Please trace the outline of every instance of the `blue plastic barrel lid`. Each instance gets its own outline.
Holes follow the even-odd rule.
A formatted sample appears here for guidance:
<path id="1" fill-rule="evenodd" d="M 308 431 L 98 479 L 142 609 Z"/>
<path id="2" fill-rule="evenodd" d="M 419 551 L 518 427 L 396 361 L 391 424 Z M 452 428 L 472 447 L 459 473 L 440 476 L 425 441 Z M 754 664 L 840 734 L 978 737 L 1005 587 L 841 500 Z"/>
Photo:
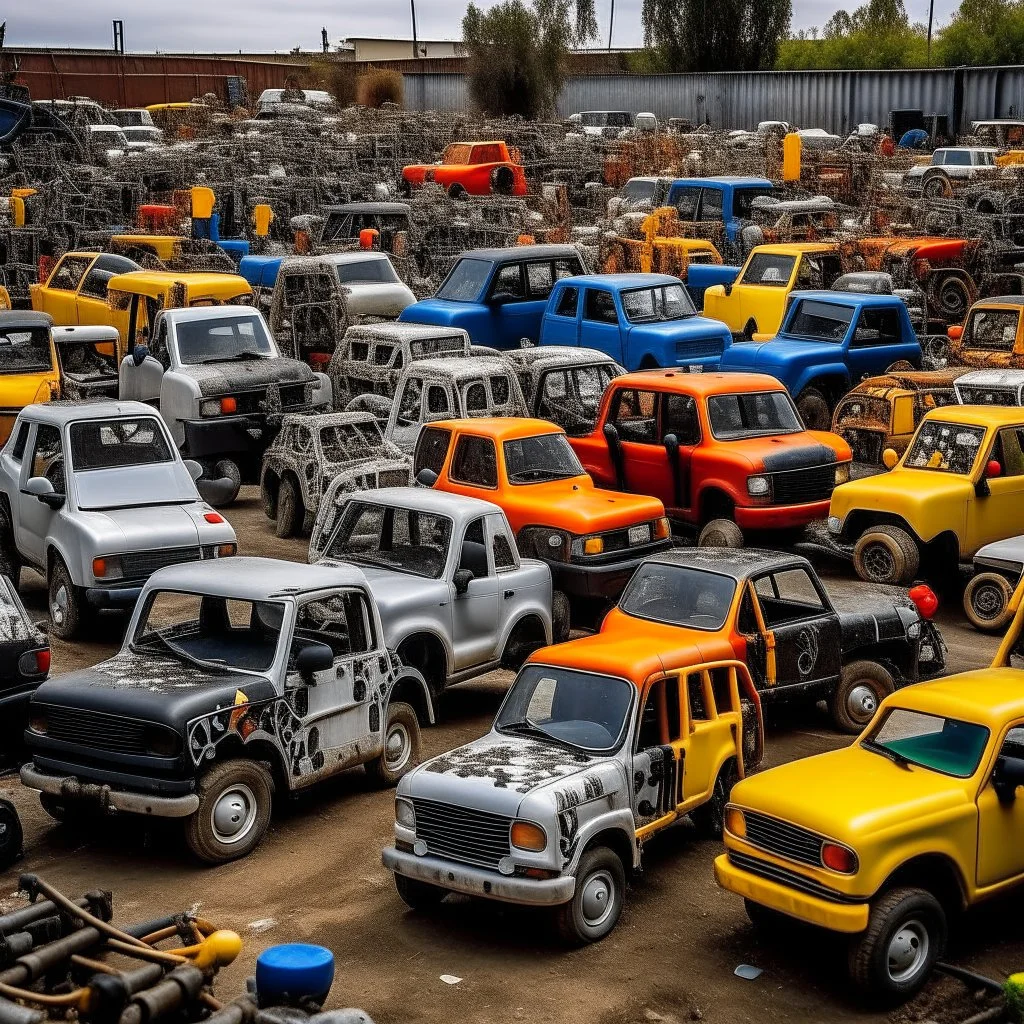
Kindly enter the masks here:
<path id="1" fill-rule="evenodd" d="M 293 1000 L 305 997 L 322 997 L 329 991 L 334 977 L 334 957 L 332 952 L 324 947 L 311 944 L 293 943 L 274 946 L 261 953 L 257 960 L 256 975 L 257 990 L 262 999 L 287 994 Z"/>

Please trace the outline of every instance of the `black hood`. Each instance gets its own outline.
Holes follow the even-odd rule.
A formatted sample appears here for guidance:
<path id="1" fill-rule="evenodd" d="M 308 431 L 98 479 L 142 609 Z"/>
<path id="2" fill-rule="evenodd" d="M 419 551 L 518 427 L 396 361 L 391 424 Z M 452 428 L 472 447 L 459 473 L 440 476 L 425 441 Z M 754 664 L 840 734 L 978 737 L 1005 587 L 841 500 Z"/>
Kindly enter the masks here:
<path id="1" fill-rule="evenodd" d="M 832 464 L 836 462 L 836 453 L 832 448 L 823 444 L 812 443 L 795 447 L 786 447 L 763 457 L 764 471 L 769 473 L 786 471 Z"/>
<path id="2" fill-rule="evenodd" d="M 265 677 L 235 672 L 212 672 L 168 656 L 123 651 L 112 658 L 93 667 L 48 680 L 34 692 L 33 705 L 42 704 L 86 710 L 167 725 L 182 733 L 190 720 L 240 702 L 239 693 L 249 702 L 271 699 L 276 695 L 271 681 Z"/>
<path id="3" fill-rule="evenodd" d="M 314 378 L 313 372 L 307 364 L 299 360 L 285 357 L 228 361 L 188 367 L 189 373 L 196 381 L 203 397 L 257 389 L 262 387 L 312 382 Z"/>
<path id="4" fill-rule="evenodd" d="M 843 650 L 850 650 L 888 641 L 905 639 L 908 625 L 920 619 L 920 613 L 904 591 L 895 588 L 882 588 L 882 594 L 873 593 L 869 596 L 833 596 L 832 600 L 840 619 Z"/>

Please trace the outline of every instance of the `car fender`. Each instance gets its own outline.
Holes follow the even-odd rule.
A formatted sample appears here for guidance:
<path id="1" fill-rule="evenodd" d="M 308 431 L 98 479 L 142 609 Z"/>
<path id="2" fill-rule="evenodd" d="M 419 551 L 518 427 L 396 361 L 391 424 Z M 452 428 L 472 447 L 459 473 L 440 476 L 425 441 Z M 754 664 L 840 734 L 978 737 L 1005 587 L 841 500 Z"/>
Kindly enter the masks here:
<path id="1" fill-rule="evenodd" d="M 628 806 L 606 812 L 595 817 L 581 826 L 575 837 L 572 858 L 563 870 L 565 874 L 575 875 L 578 869 L 580 860 L 589 843 L 597 834 L 607 831 L 614 831 L 622 835 L 632 851 L 633 859 L 632 868 L 638 868 L 640 861 L 640 850 L 636 838 L 635 823 L 632 811 Z"/>
<path id="2" fill-rule="evenodd" d="M 408 681 L 418 687 L 422 694 L 427 711 L 428 723 L 433 726 L 436 722 L 434 704 L 427 681 L 419 671 L 398 661 L 399 666 L 393 684 L 389 689 L 385 705 L 389 706 L 391 702 L 391 696 L 396 686 L 404 681 Z M 394 656 L 396 662 L 399 660 Z"/>
<path id="3" fill-rule="evenodd" d="M 57 537 L 52 533 L 48 533 L 46 540 L 46 565 L 48 569 L 52 553 L 59 554 L 70 572 L 74 585 L 80 587 L 86 586 L 86 574 L 84 570 L 85 565 L 89 564 L 89 574 L 91 577 L 92 559 L 93 555 L 87 552 L 88 544 L 78 544 L 76 553 L 72 554 L 72 548 L 69 542 L 70 538 L 66 536 Z M 68 531 L 68 523 L 62 532 L 77 534 L 78 530 L 74 525 Z M 48 584 L 48 571 L 46 576 Z"/>
<path id="4" fill-rule="evenodd" d="M 395 652 L 409 638 L 418 634 L 425 634 L 436 638 L 442 645 L 445 652 L 446 664 L 445 671 L 447 676 L 451 676 L 454 665 L 454 647 L 450 632 L 445 630 L 437 620 L 429 618 L 426 613 L 421 612 L 411 618 L 404 618 L 397 624 L 390 626 L 387 621 L 383 621 L 383 628 L 387 647 Z"/>
<path id="5" fill-rule="evenodd" d="M 544 628 L 546 646 L 552 644 L 552 587 L 550 569 L 545 563 L 536 562 L 538 570 L 542 569 L 546 578 L 542 584 L 529 578 L 525 579 L 520 578 L 510 581 L 515 584 L 516 595 L 515 599 L 516 605 L 515 611 L 505 624 L 497 647 L 497 651 L 503 651 L 508 639 L 517 625 L 529 616 L 539 617 Z"/>
<path id="6" fill-rule="evenodd" d="M 747 493 L 745 488 L 741 491 L 735 483 L 722 478 L 705 478 L 700 480 L 694 495 L 694 507 L 699 511 L 705 494 L 710 490 L 716 490 L 724 493 L 729 496 L 736 506 L 746 506 L 751 504 L 751 500 Z M 745 475 L 756 475 L 751 472 Z"/>
<path id="7" fill-rule="evenodd" d="M 202 396 L 198 381 L 184 369 L 173 367 L 162 376 L 160 390 L 160 413 L 176 445 L 180 448 L 184 441 L 184 421 L 196 418 L 196 401 Z"/>
<path id="8" fill-rule="evenodd" d="M 816 364 L 803 368 L 793 380 L 782 377 L 778 377 L 787 387 L 794 399 L 798 397 L 804 389 L 823 379 L 840 379 L 843 383 L 844 393 L 851 389 L 850 371 L 843 362 Z"/>

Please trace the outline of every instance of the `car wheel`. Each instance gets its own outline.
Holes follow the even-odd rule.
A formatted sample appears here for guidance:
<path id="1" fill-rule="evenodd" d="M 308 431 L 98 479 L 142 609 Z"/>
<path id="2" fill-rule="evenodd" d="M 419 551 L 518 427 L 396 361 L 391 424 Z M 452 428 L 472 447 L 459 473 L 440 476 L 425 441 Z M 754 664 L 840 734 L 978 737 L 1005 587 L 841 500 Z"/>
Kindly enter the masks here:
<path id="1" fill-rule="evenodd" d="M 420 731 L 417 716 L 412 706 L 402 701 L 389 704 L 383 738 L 384 747 L 380 756 L 365 765 L 367 773 L 381 787 L 394 787 L 404 775 L 420 762 Z"/>
<path id="2" fill-rule="evenodd" d="M 493 193 L 501 195 L 511 195 L 515 188 L 515 176 L 513 170 L 507 166 L 500 166 L 495 168 L 491 175 L 491 186 Z"/>
<path id="3" fill-rule="evenodd" d="M 48 585 L 48 606 L 51 622 L 51 633 L 63 641 L 75 638 L 82 623 L 83 614 L 81 589 L 75 586 L 66 565 L 60 556 L 56 554 L 50 571 Z"/>
<path id="4" fill-rule="evenodd" d="M 943 318 L 950 323 L 963 323 L 974 299 L 971 290 L 963 279 L 957 276 L 950 275 L 943 278 L 934 290 L 934 296 L 935 302 Z"/>
<path id="5" fill-rule="evenodd" d="M 823 393 L 816 388 L 808 387 L 803 390 L 797 399 L 797 409 L 807 429 L 811 430 L 828 431 L 831 425 L 831 415 L 828 403 Z"/>
<path id="6" fill-rule="evenodd" d="M 297 535 L 301 530 L 305 517 L 305 511 L 300 492 L 294 478 L 290 475 L 286 475 L 281 481 L 278 492 L 277 505 L 277 517 L 275 523 L 275 532 L 277 537 L 286 538 Z"/>
<path id="7" fill-rule="evenodd" d="M 849 955 L 849 972 L 852 981 L 865 993 L 892 1002 L 901 1002 L 911 997 L 922 987 L 945 946 L 947 931 L 946 917 L 941 905 L 930 892 L 918 888 L 897 888 L 884 893 L 872 906 L 867 929 L 852 939 Z"/>
<path id="8" fill-rule="evenodd" d="M 20 820 L 14 805 L 6 800 L 0 800 L 0 870 L 5 870 L 21 858 L 23 851 L 23 832 Z"/>
<path id="9" fill-rule="evenodd" d="M 920 554 L 915 540 L 905 530 L 894 526 L 884 525 L 867 530 L 858 540 L 855 546 L 853 559 L 855 570 L 862 579 L 877 584 L 899 585 L 910 582 L 916 576 L 920 562 Z"/>
<path id="10" fill-rule="evenodd" d="M 573 899 L 555 909 L 557 929 L 564 940 L 574 945 L 578 945 L 599 941 L 612 931 L 621 913 L 623 903 L 626 877 L 622 862 L 616 853 L 607 847 L 599 846 L 586 851 L 581 858 L 576 874 L 576 885 Z"/>
<path id="11" fill-rule="evenodd" d="M 562 643 L 569 639 L 571 619 L 571 612 L 568 597 L 564 592 L 556 590 L 552 594 L 552 633 L 553 643 Z"/>
<path id="12" fill-rule="evenodd" d="M 396 889 L 400 897 L 411 910 L 418 911 L 428 911 L 439 905 L 448 894 L 448 890 L 416 879 L 412 879 L 396 873 L 394 877 Z"/>
<path id="13" fill-rule="evenodd" d="M 449 197 L 453 200 L 460 200 L 468 196 L 467 190 L 460 183 L 453 183 L 448 190 Z"/>
<path id="14" fill-rule="evenodd" d="M 269 772 L 255 761 L 233 759 L 216 764 L 201 779 L 198 786 L 199 808 L 186 823 L 186 842 L 196 856 L 210 864 L 224 863 L 247 855 L 259 845 L 269 825 L 272 799 L 272 782 Z"/>
<path id="15" fill-rule="evenodd" d="M 708 839 L 721 839 L 724 827 L 725 808 L 730 798 L 732 790 L 737 780 L 736 764 L 731 758 L 721 768 L 716 779 L 709 798 L 705 803 L 689 812 L 691 819 L 701 834 Z"/>
<path id="16" fill-rule="evenodd" d="M 891 674 L 883 665 L 862 659 L 844 667 L 830 705 L 831 714 L 836 728 L 847 734 L 859 734 L 873 718 L 881 702 L 896 690 L 895 682 Z"/>
<path id="17" fill-rule="evenodd" d="M 976 575 L 972 578 L 965 589 L 963 600 L 964 610 L 968 619 L 975 628 L 983 632 L 996 633 L 1003 632 L 1012 616 L 1009 605 L 1014 590 L 1008 580 L 998 573 L 987 572 Z"/>
<path id="18" fill-rule="evenodd" d="M 2 512 L 0 516 L 0 573 L 11 580 L 16 590 L 19 588 L 21 564 L 14 539 L 12 526 L 6 512 Z"/>
<path id="19" fill-rule="evenodd" d="M 44 812 L 55 821 L 63 824 L 74 825 L 82 822 L 89 816 L 87 811 L 79 805 L 67 803 L 53 794 L 39 793 L 40 805 Z"/>
<path id="20" fill-rule="evenodd" d="M 923 183 L 922 188 L 922 194 L 927 198 L 940 198 L 952 196 L 953 192 L 952 184 L 947 176 L 941 173 L 936 173 L 926 178 Z"/>
<path id="21" fill-rule="evenodd" d="M 273 522 L 277 519 L 279 483 L 275 477 L 264 476 L 261 482 L 261 502 L 265 516 Z"/>
<path id="22" fill-rule="evenodd" d="M 701 529 L 698 539 L 698 547 L 742 548 L 744 543 L 743 533 L 736 523 L 727 519 L 714 519 L 709 522 Z"/>
<path id="23" fill-rule="evenodd" d="M 232 492 L 229 497 L 219 503 L 224 506 L 234 501 L 238 494 L 242 482 L 241 471 L 238 465 L 232 459 L 222 459 L 215 464 L 214 471 L 215 478 L 227 478 L 233 483 Z"/>

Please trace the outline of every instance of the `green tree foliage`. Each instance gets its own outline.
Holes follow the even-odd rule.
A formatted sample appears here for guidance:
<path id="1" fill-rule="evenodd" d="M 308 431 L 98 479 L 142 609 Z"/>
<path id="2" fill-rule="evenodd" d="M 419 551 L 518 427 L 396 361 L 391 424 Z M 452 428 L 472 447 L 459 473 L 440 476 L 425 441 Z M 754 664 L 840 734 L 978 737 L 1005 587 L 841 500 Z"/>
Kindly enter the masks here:
<path id="1" fill-rule="evenodd" d="M 529 6 L 521 0 L 504 0 L 485 12 L 470 2 L 462 23 L 463 41 L 469 56 L 469 91 L 476 105 L 488 115 L 534 118 L 553 112 L 566 75 L 570 50 L 598 36 L 594 0 L 533 0 Z"/>
<path id="2" fill-rule="evenodd" d="M 951 22 L 941 32 L 934 50 L 938 62 L 945 66 L 1017 64 L 1024 62 L 1024 3 L 1019 0 L 964 0 Z"/>
<path id="3" fill-rule="evenodd" d="M 643 0 L 642 15 L 646 45 L 654 50 L 658 70 L 676 72 L 699 71 L 756 70 L 770 69 L 775 65 L 780 43 L 788 33 L 792 11 L 792 0 Z"/>

